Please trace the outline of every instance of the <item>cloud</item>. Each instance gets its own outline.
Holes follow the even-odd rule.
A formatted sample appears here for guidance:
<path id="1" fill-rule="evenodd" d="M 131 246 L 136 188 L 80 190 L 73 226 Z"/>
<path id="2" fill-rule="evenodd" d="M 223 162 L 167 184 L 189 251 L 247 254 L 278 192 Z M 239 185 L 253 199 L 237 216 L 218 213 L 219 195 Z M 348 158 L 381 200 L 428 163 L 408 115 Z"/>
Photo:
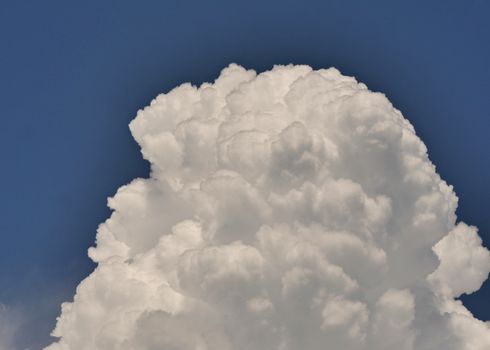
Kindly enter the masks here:
<path id="1" fill-rule="evenodd" d="M 223 70 L 216 82 L 195 87 L 187 83 L 159 96 L 130 123 L 130 128 L 152 170 L 149 179 L 137 179 L 120 189 L 108 203 L 114 214 L 98 228 L 96 245 L 88 254 L 99 266 L 78 286 L 73 302 L 64 303 L 53 335 L 60 338 L 48 350 L 141 349 L 194 350 L 299 349 L 436 350 L 482 350 L 490 348 L 490 325 L 477 319 L 454 297 L 478 290 L 490 271 L 490 257 L 474 227 L 456 223 L 457 198 L 452 188 L 439 177 L 412 125 L 395 109 L 383 94 L 369 91 L 365 85 L 332 69 L 314 70 L 307 66 L 277 66 L 261 75 L 233 64 Z"/>
<path id="2" fill-rule="evenodd" d="M 15 309 L 7 305 L 0 303 L 0 350 L 11 350 L 15 348 L 15 339 L 19 330 L 21 322 L 21 315 L 18 309 Z"/>

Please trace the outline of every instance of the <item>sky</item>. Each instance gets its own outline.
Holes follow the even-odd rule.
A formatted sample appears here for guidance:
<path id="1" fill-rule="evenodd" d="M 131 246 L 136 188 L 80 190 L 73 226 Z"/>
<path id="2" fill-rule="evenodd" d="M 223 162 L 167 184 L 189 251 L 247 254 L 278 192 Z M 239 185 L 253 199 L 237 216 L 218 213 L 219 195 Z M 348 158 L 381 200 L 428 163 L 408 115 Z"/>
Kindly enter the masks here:
<path id="1" fill-rule="evenodd" d="M 262 72 L 275 64 L 302 63 L 317 68 L 337 67 L 344 75 L 351 75 L 368 85 L 371 90 L 383 92 L 414 126 L 418 134 L 428 147 L 430 158 L 443 178 L 454 187 L 459 199 L 458 218 L 478 227 L 486 246 L 490 246 L 490 225 L 487 202 L 490 194 L 487 182 L 490 178 L 489 133 L 490 47 L 487 43 L 490 27 L 487 18 L 490 5 L 487 1 L 459 1 L 405 2 L 382 1 L 254 2 L 189 2 L 129 1 L 105 2 L 87 1 L 82 3 L 18 1 L 3 5 L 0 15 L 2 126 L 0 130 L 0 150 L 3 163 L 0 179 L 4 186 L 1 204 L 0 302 L 19 315 L 20 330 L 15 347 L 37 349 L 47 344 L 61 302 L 72 298 L 76 285 L 94 268 L 85 251 L 93 244 L 97 226 L 111 214 L 105 203 L 118 187 L 137 177 L 147 177 L 149 169 L 127 127 L 137 110 L 149 103 L 153 97 L 189 80 L 196 84 L 213 80 L 231 61 Z M 462 300 L 479 319 L 490 320 L 490 286 L 487 282 L 480 291 Z"/>

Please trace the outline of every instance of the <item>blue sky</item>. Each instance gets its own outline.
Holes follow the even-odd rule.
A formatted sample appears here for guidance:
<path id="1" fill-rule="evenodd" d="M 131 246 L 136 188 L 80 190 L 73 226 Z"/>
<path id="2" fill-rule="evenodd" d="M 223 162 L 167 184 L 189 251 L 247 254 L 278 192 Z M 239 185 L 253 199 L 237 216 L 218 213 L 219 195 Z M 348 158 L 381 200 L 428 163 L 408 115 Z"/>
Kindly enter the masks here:
<path id="1" fill-rule="evenodd" d="M 0 90 L 2 113 L 0 136 L 2 198 L 0 205 L 2 243 L 0 247 L 0 302 L 20 312 L 23 323 L 17 342 L 18 347 L 35 349 L 47 344 L 61 302 L 71 298 L 77 283 L 93 269 L 85 250 L 93 243 L 97 225 L 110 215 L 105 200 L 121 185 L 138 176 L 147 176 L 148 168 L 126 126 L 138 109 L 148 104 L 153 97 L 185 81 L 197 83 L 213 80 L 222 68 L 232 61 L 260 71 L 282 63 L 304 63 L 316 68 L 335 66 L 344 74 L 355 76 L 372 90 L 384 92 L 397 108 L 414 124 L 441 176 L 454 187 L 460 199 L 459 218 L 478 227 L 486 246 L 490 246 L 490 222 L 488 212 L 490 169 L 490 44 L 489 1 L 287 1 L 253 2 L 126 1 L 69 3 L 55 0 L 47 2 L 23 1 L 4 3 L 0 12 Z M 486 283 L 482 290 L 463 300 L 480 319 L 490 319 L 490 284 Z"/>

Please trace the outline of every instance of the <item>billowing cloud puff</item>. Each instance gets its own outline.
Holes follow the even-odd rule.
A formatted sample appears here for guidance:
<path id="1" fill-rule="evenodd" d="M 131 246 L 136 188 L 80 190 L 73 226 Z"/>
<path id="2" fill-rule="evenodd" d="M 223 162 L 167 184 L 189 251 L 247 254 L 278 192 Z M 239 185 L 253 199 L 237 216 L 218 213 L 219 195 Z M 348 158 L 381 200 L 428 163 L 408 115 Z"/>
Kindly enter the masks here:
<path id="1" fill-rule="evenodd" d="M 490 271 L 490 256 L 473 227 L 456 222 L 457 196 L 436 172 L 411 124 L 393 107 L 383 94 L 371 92 L 366 86 L 332 68 L 316 71 L 307 66 L 279 66 L 261 74 L 230 64 L 213 84 L 203 84 L 198 88 L 186 83 L 154 99 L 129 125 L 152 169 L 149 179 L 137 179 L 120 189 L 108 204 L 115 212 L 99 227 L 96 246 L 88 251 L 98 268 L 78 286 L 73 302 L 64 303 L 53 335 L 60 338 L 48 350 L 164 349 L 169 350 L 295 350 L 300 349 L 393 350 L 490 350 L 490 325 L 476 319 L 455 297 L 478 290 Z"/>

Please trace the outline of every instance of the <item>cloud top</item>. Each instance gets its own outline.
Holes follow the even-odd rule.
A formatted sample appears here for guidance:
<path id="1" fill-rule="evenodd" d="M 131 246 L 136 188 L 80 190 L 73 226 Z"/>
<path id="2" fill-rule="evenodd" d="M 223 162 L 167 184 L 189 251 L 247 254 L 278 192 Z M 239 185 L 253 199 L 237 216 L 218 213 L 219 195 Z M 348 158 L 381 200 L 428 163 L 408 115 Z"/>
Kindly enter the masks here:
<path id="1" fill-rule="evenodd" d="M 155 98 L 129 125 L 152 169 L 149 179 L 137 179 L 120 189 L 108 203 L 114 214 L 98 228 L 97 244 L 88 254 L 99 266 L 78 287 L 73 302 L 65 303 L 53 334 L 60 339 L 47 350 L 142 349 L 197 350 L 301 349 L 392 350 L 482 350 L 490 348 L 489 324 L 478 320 L 454 297 L 478 290 L 490 271 L 490 254 L 483 246 L 475 228 L 456 221 L 457 196 L 438 175 L 412 125 L 395 109 L 383 94 L 369 91 L 365 85 L 332 69 L 313 70 L 307 66 L 279 66 L 260 74 L 233 64 L 223 70 L 216 82 L 195 87 L 187 83 Z"/>

